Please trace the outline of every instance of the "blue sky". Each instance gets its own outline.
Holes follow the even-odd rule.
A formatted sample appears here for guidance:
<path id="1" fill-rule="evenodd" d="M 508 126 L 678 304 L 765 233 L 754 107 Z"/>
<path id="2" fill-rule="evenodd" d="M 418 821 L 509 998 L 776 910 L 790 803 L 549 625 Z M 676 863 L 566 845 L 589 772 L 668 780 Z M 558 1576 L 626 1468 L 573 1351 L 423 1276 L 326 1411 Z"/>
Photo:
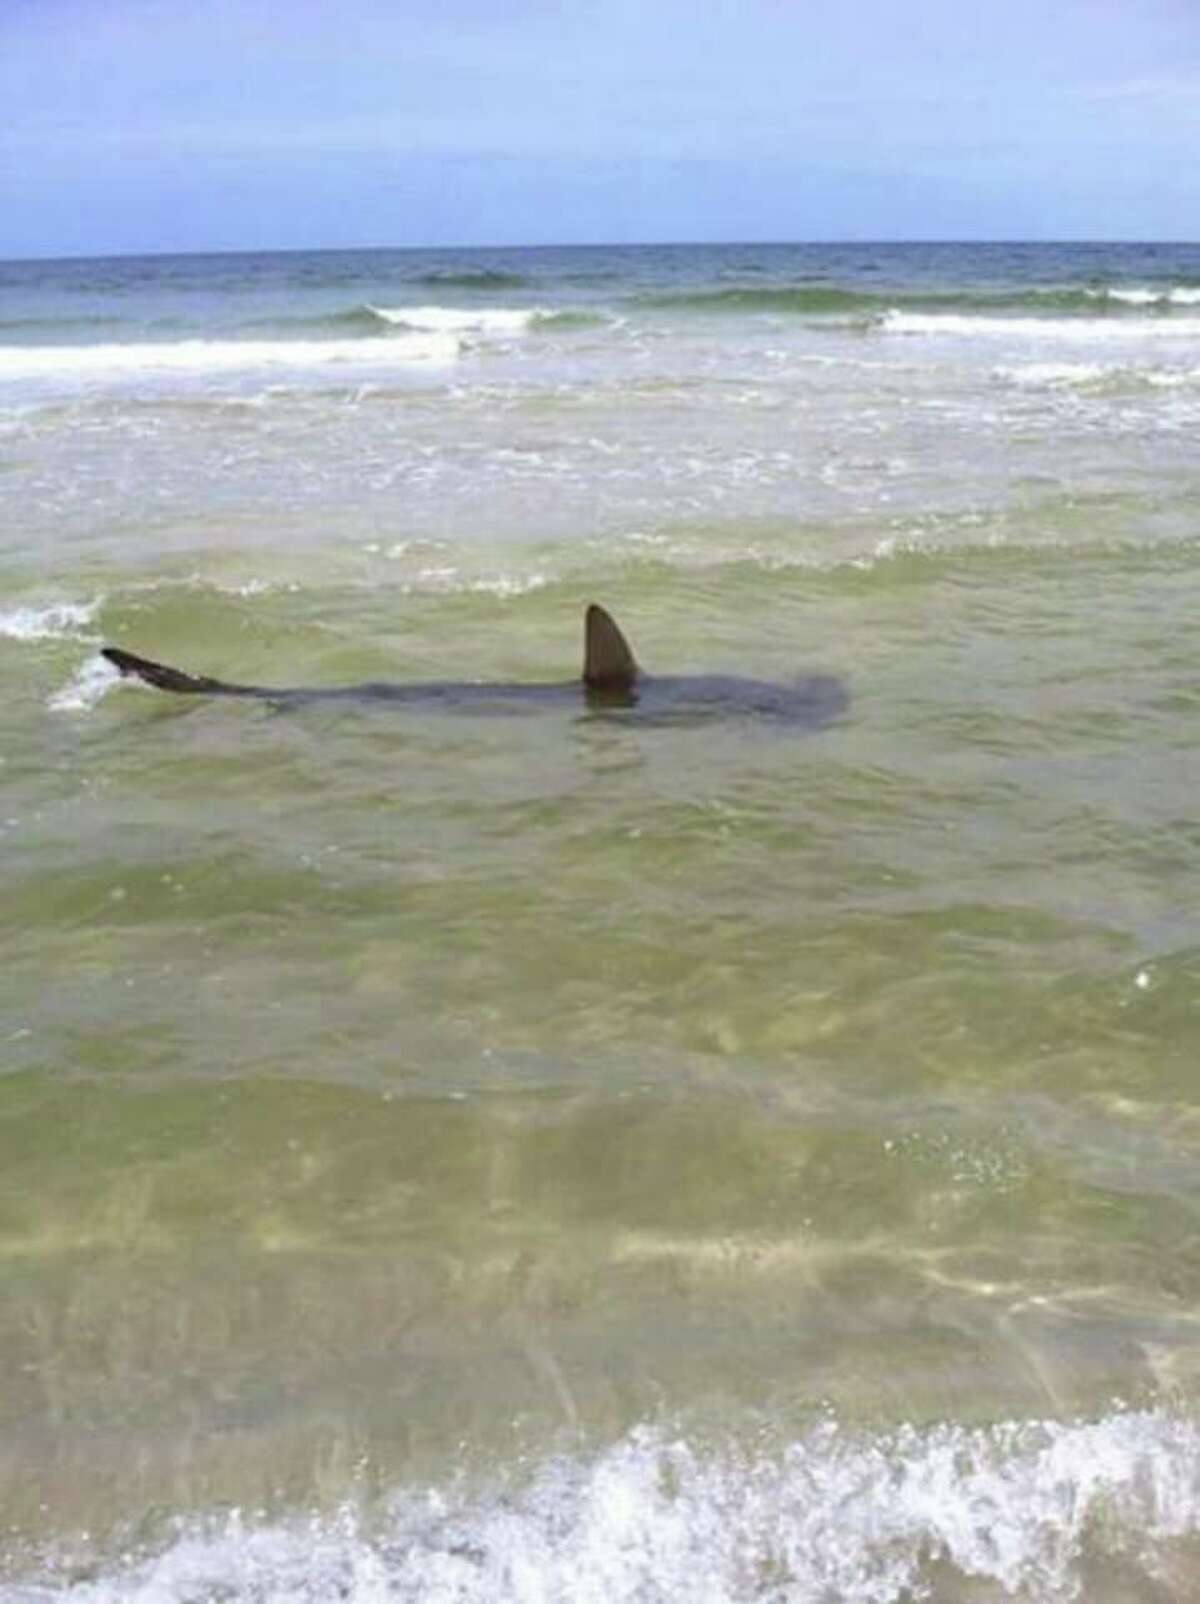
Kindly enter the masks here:
<path id="1" fill-rule="evenodd" d="M 959 238 L 1200 238 L 1200 0 L 766 0 L 338 0 L 0 0 L 0 256 L 315 246 L 619 242 L 645 240 Z"/>

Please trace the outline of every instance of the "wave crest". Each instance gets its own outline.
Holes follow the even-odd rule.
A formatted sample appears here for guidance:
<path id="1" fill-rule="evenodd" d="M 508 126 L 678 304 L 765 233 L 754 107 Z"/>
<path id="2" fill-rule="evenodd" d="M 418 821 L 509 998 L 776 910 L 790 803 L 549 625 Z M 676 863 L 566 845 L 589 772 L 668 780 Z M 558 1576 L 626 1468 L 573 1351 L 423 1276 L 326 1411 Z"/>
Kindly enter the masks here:
<path id="1" fill-rule="evenodd" d="M 426 333 L 481 334 L 512 334 L 524 331 L 539 314 L 535 309 L 487 308 L 474 309 L 445 307 L 440 305 L 406 306 L 393 308 L 370 305 L 366 310 L 383 325 Z"/>

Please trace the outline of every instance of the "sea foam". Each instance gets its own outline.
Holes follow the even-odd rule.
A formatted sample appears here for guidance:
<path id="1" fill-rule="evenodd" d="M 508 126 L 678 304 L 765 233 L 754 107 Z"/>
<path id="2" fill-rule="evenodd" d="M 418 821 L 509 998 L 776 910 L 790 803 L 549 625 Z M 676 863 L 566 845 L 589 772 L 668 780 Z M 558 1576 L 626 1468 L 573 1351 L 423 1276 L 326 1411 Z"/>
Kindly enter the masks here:
<path id="1" fill-rule="evenodd" d="M 90 603 L 56 603 L 40 608 L 24 606 L 0 613 L 0 635 L 14 640 L 27 642 L 75 637 L 91 622 L 99 606 L 98 599 Z"/>
<path id="2" fill-rule="evenodd" d="M 1033 362 L 998 366 L 992 371 L 995 378 L 1019 388 L 1036 389 L 1086 389 L 1119 384 L 1123 387 L 1137 387 L 1174 389 L 1192 385 L 1200 381 L 1200 367 L 1171 367 L 1091 362 Z"/>
<path id="3" fill-rule="evenodd" d="M 0 346 L 0 380 L 50 378 L 100 379 L 135 374 L 182 373 L 199 375 L 270 369 L 298 370 L 340 365 L 391 369 L 453 363 L 460 351 L 459 338 L 449 331 L 432 331 L 403 338 L 292 341 L 188 340 L 159 343 L 104 344 L 81 346 Z"/>
<path id="4" fill-rule="evenodd" d="M 369 1521 L 353 1508 L 270 1525 L 234 1514 L 186 1526 L 164 1551 L 114 1563 L 75 1582 L 31 1579 L 0 1598 L 42 1604 L 61 1597 L 88 1604 L 136 1598 L 148 1604 L 216 1597 L 231 1601 L 381 1600 L 606 1604 L 686 1598 L 716 1604 L 748 1600 L 838 1599 L 844 1604 L 890 1604 L 925 1595 L 932 1568 L 1039 1603 L 1078 1598 L 1089 1571 L 1116 1553 L 1149 1576 L 1162 1567 L 1164 1546 L 1195 1533 L 1200 1522 L 1200 1436 L 1192 1423 L 1155 1412 L 1129 1412 L 1081 1423 L 1023 1422 L 975 1428 L 947 1425 L 867 1436 L 828 1422 L 775 1451 L 706 1445 L 644 1427 L 602 1452 L 545 1459 L 523 1479 L 480 1489 L 462 1481 L 398 1493 Z"/>
<path id="5" fill-rule="evenodd" d="M 917 336 L 984 337 L 1007 337 L 1084 342 L 1167 338 L 1200 340 L 1200 317 L 1129 318 L 1080 317 L 1074 318 L 1028 317 L 904 312 L 894 307 L 883 314 L 876 325 L 885 334 Z"/>
<path id="6" fill-rule="evenodd" d="M 1121 372 L 1120 368 L 1110 364 L 1057 362 L 1059 363 L 1032 363 L 1015 366 L 999 366 L 994 371 L 997 378 L 1023 388 L 1085 387 L 1099 383 Z"/>

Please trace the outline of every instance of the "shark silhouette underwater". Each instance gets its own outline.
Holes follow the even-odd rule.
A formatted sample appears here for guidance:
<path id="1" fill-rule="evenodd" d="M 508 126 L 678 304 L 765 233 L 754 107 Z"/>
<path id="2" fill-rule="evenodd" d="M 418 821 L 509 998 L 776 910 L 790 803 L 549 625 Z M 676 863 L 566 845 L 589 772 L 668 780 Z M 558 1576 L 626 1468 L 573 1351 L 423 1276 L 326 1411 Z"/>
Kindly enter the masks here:
<path id="1" fill-rule="evenodd" d="M 831 675 L 811 675 L 788 684 L 720 675 L 660 676 L 644 675 L 619 627 L 605 609 L 593 603 L 586 608 L 583 670 L 580 679 L 564 682 L 374 682 L 345 686 L 297 688 L 242 685 L 190 674 L 113 647 L 104 647 L 101 654 L 125 676 L 137 678 L 161 690 L 186 695 L 252 698 L 283 708 L 340 702 L 387 704 L 473 713 L 506 712 L 584 704 L 592 712 L 631 712 L 655 722 L 692 722 L 715 716 L 748 716 L 815 729 L 835 721 L 846 709 L 849 699 L 842 681 Z"/>

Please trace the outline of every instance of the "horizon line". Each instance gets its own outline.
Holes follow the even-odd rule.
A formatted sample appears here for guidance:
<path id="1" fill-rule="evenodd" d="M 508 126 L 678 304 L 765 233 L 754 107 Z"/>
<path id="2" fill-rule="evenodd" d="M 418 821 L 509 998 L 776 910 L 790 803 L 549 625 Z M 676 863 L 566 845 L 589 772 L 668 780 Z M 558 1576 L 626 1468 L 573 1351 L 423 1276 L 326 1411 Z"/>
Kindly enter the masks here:
<path id="1" fill-rule="evenodd" d="M 38 253 L 0 256 L 1 265 L 170 259 L 256 256 L 381 254 L 386 253 L 489 252 L 738 248 L 846 248 L 979 246 L 984 247 L 1122 246 L 1186 248 L 1200 246 L 1200 240 L 1167 238 L 1078 236 L 1024 238 L 993 236 L 906 236 L 886 238 L 729 238 L 625 241 L 599 240 L 580 242 L 547 241 L 501 244 L 350 245 L 249 247 L 241 246 L 125 251 L 74 252 L 47 255 Z"/>

